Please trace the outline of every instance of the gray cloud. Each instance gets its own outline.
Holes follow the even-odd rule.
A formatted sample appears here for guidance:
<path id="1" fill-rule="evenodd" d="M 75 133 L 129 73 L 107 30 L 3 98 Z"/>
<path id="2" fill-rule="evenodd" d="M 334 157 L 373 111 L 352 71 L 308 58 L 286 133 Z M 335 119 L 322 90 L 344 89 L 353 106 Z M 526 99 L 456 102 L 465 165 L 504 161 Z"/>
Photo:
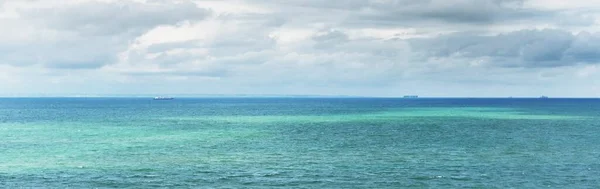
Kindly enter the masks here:
<path id="1" fill-rule="evenodd" d="M 209 45 L 209 53 L 214 56 L 233 56 L 249 52 L 254 52 L 267 50 L 272 49 L 275 45 L 275 41 L 267 36 L 263 33 L 254 34 L 248 33 L 249 34 L 244 34 L 224 36 L 216 40 L 212 41 Z"/>
<path id="2" fill-rule="evenodd" d="M 575 36 L 575 39 L 570 43 L 570 47 L 564 51 L 563 56 L 564 60 L 572 60 L 585 62 L 592 63 L 596 63 L 600 62 L 600 34 L 596 33 L 592 34 L 587 32 L 582 32 Z"/>
<path id="3" fill-rule="evenodd" d="M 4 55 L 0 57 L 0 64 L 6 64 L 21 67 L 36 65 L 41 65 L 48 68 L 59 69 L 95 69 L 114 62 L 117 58 L 115 53 L 125 49 L 125 46 L 119 44 L 122 42 L 111 37 L 82 37 L 67 35 L 51 40 L 34 40 L 25 42 L 18 44 L 0 44 L 0 54 Z"/>
<path id="4" fill-rule="evenodd" d="M 99 68 L 107 64 L 109 64 L 115 61 L 115 58 L 105 56 L 102 56 L 98 57 L 87 57 L 84 59 L 74 59 L 69 60 L 69 58 L 61 59 L 56 59 L 52 62 L 47 63 L 43 64 L 48 68 L 59 69 L 69 69 L 73 70 L 82 69 L 94 69 Z"/>
<path id="5" fill-rule="evenodd" d="M 316 42 L 315 47 L 321 49 L 332 48 L 338 45 L 340 45 L 349 41 L 349 39 L 348 35 L 343 32 L 335 30 L 330 30 L 332 31 L 327 31 L 323 33 L 317 34 L 312 37 L 312 41 L 313 40 Z"/>
<path id="6" fill-rule="evenodd" d="M 196 77 L 213 77 L 217 78 L 224 77 L 228 75 L 228 72 L 225 70 L 200 70 L 196 71 L 170 71 L 148 72 L 129 72 L 123 73 L 130 76 L 177 76 Z"/>
<path id="7" fill-rule="evenodd" d="M 600 42 L 599 34 L 582 33 L 575 35 L 563 30 L 524 30 L 493 36 L 484 36 L 473 33 L 459 33 L 426 39 L 416 39 L 410 40 L 412 46 L 417 52 L 422 53 L 424 57 L 451 57 L 474 58 L 487 58 L 488 63 L 495 66 L 540 67 L 548 67 L 565 66 L 583 63 L 600 63 L 600 52 L 598 43 Z"/>
<path id="8" fill-rule="evenodd" d="M 116 62 L 118 53 L 126 50 L 131 41 L 148 30 L 160 25 L 172 25 L 184 21 L 193 21 L 202 20 L 210 14 L 209 10 L 196 7 L 196 5 L 188 1 L 158 1 L 153 4 L 148 4 L 125 1 L 117 3 L 111 3 L 92 1 L 64 5 L 48 8 L 40 8 L 18 9 L 17 13 L 21 16 L 20 20 L 29 25 L 16 25 L 32 30 L 34 40 L 29 40 L 18 43 L 8 43 L 0 44 L 0 64 L 8 64 L 18 66 L 26 66 L 38 64 L 48 68 L 57 69 L 96 69 Z M 44 3 L 41 1 L 31 1 L 33 2 Z"/>
<path id="9" fill-rule="evenodd" d="M 527 0 L 343 0 L 325 1 L 311 0 L 307 1 L 303 0 L 291 0 L 287 1 L 265 1 L 281 7 L 279 17 L 294 17 L 293 22 L 298 22 L 298 19 L 308 22 L 315 22 L 339 19 L 344 21 L 340 23 L 334 23 L 338 26 L 361 27 L 395 27 L 402 26 L 406 27 L 423 26 L 438 26 L 441 24 L 460 24 L 465 25 L 469 24 L 482 25 L 487 25 L 495 23 L 520 22 L 534 20 L 542 20 L 551 21 L 550 17 L 554 17 L 559 12 L 546 11 L 527 8 L 523 8 L 523 3 Z M 302 13 L 311 13 L 299 18 L 294 16 Z M 251 2 L 262 3 L 266 2 L 257 0 Z M 320 14 L 327 11 L 330 14 Z"/>
<path id="10" fill-rule="evenodd" d="M 408 23 L 415 24 L 415 22 L 432 21 L 451 23 L 487 24 L 500 21 L 508 21 L 535 17 L 544 13 L 534 10 L 526 10 L 520 7 L 522 1 L 516 0 L 463 0 L 451 1 L 439 0 L 417 1 L 384 1 L 384 3 L 373 3 L 369 8 L 374 10 L 366 12 L 357 17 L 369 21 L 375 21 L 380 23 L 387 22 L 399 25 L 403 25 L 403 23 Z"/>
<path id="11" fill-rule="evenodd" d="M 200 46 L 201 41 L 193 40 L 189 40 L 191 41 L 171 42 L 157 44 L 153 44 L 148 47 L 147 46 L 146 52 L 151 53 L 158 53 L 174 49 L 183 49 L 196 48 Z"/>
<path id="12" fill-rule="evenodd" d="M 165 1 L 158 4 L 147 4 L 128 1 L 124 1 L 117 3 L 107 3 L 94 1 L 90 1 L 70 6 L 44 8 L 21 10 L 19 13 L 27 19 L 33 20 L 49 28 L 81 33 L 87 35 L 118 35 L 127 32 L 140 33 L 159 25 L 168 24 L 174 24 L 181 21 L 190 20 L 194 21 L 202 19 L 211 14 L 209 10 L 196 7 L 196 5 L 188 1 L 178 2 L 171 2 Z"/>
<path id="13" fill-rule="evenodd" d="M 0 17 L 0 23 L 7 29 L 0 31 L 0 67 L 26 71 L 36 69 L 39 73 L 53 72 L 56 82 L 72 80 L 94 74 L 93 80 L 105 82 L 106 86 L 118 83 L 133 91 L 138 85 L 127 86 L 129 81 L 138 84 L 153 81 L 174 80 L 169 85 L 187 84 L 175 87 L 184 90 L 196 87 L 209 90 L 203 82 L 218 82 L 212 86 L 233 91 L 242 87 L 252 91 L 256 85 L 275 90 L 291 86 L 304 86 L 307 90 L 320 88 L 360 91 L 366 87 L 382 91 L 400 89 L 423 93 L 428 91 L 447 92 L 446 86 L 455 86 L 459 89 L 494 86 L 530 87 L 567 78 L 581 78 L 593 80 L 596 66 L 600 69 L 600 34 L 583 32 L 596 24 L 598 15 L 593 10 L 524 8 L 525 0 L 312 0 L 242 0 L 230 5 L 216 1 L 197 5 L 188 0 L 152 0 L 142 3 L 128 0 L 105 2 L 88 0 L 64 3 L 62 7 L 50 5 L 45 1 L 16 1 L 5 4 L 9 7 L 21 4 L 10 16 Z M 46 74 L 34 78 L 45 81 Z M 2 78 L 19 78 L 18 74 Z M 561 28 L 543 30 L 534 28 Z M 559 81 L 568 86 L 568 81 Z"/>

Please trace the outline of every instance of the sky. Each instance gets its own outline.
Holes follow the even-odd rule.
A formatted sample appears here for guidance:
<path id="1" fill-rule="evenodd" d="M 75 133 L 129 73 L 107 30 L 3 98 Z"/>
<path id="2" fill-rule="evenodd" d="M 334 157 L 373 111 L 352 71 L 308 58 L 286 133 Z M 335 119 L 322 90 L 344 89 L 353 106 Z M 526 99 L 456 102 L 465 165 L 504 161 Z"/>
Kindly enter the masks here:
<path id="1" fill-rule="evenodd" d="M 523 96 L 600 97 L 600 0 L 321 0 L 0 0 L 0 96 L 89 95 L 247 94 L 252 95 L 337 95 L 390 97 L 408 95 L 439 97 L 486 97 Z"/>

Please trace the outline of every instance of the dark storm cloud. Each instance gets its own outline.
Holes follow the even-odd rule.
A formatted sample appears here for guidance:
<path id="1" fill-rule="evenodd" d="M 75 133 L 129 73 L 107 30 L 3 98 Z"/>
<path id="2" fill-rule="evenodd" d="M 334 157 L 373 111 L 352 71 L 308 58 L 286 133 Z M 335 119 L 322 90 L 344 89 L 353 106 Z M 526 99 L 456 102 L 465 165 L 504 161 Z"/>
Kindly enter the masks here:
<path id="1" fill-rule="evenodd" d="M 576 35 L 566 31 L 560 30 L 548 30 L 525 30 L 491 36 L 485 36 L 474 33 L 458 33 L 425 39 L 417 39 L 409 40 L 412 48 L 425 57 L 458 57 L 474 59 L 479 58 L 488 58 L 491 65 L 513 67 L 548 67 L 567 66 L 577 64 L 586 63 L 591 64 L 600 63 L 600 34 L 580 33 Z"/>

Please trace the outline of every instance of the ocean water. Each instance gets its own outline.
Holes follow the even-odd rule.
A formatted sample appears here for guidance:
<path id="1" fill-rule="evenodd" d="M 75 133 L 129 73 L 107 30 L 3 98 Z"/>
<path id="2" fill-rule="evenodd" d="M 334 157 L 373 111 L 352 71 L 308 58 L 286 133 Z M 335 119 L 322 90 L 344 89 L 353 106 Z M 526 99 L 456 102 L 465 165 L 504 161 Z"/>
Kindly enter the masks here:
<path id="1" fill-rule="evenodd" d="M 233 98 L 176 99 L 171 101 L 157 101 L 142 98 L 0 98 L 0 188 L 600 188 L 600 99 L 420 99 L 320 98 Z"/>

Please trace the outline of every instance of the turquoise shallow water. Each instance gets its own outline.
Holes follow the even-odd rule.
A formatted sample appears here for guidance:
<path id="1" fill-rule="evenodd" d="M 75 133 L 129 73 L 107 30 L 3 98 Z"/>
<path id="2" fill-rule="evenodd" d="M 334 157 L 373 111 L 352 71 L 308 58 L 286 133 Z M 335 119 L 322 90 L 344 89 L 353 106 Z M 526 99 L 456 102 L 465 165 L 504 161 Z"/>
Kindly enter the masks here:
<path id="1" fill-rule="evenodd" d="M 325 99 L 262 98 L 248 99 L 177 99 L 170 102 L 139 98 L 0 98 L 0 188 L 154 188 L 418 188 L 600 188 L 600 100 L 592 99 Z"/>

